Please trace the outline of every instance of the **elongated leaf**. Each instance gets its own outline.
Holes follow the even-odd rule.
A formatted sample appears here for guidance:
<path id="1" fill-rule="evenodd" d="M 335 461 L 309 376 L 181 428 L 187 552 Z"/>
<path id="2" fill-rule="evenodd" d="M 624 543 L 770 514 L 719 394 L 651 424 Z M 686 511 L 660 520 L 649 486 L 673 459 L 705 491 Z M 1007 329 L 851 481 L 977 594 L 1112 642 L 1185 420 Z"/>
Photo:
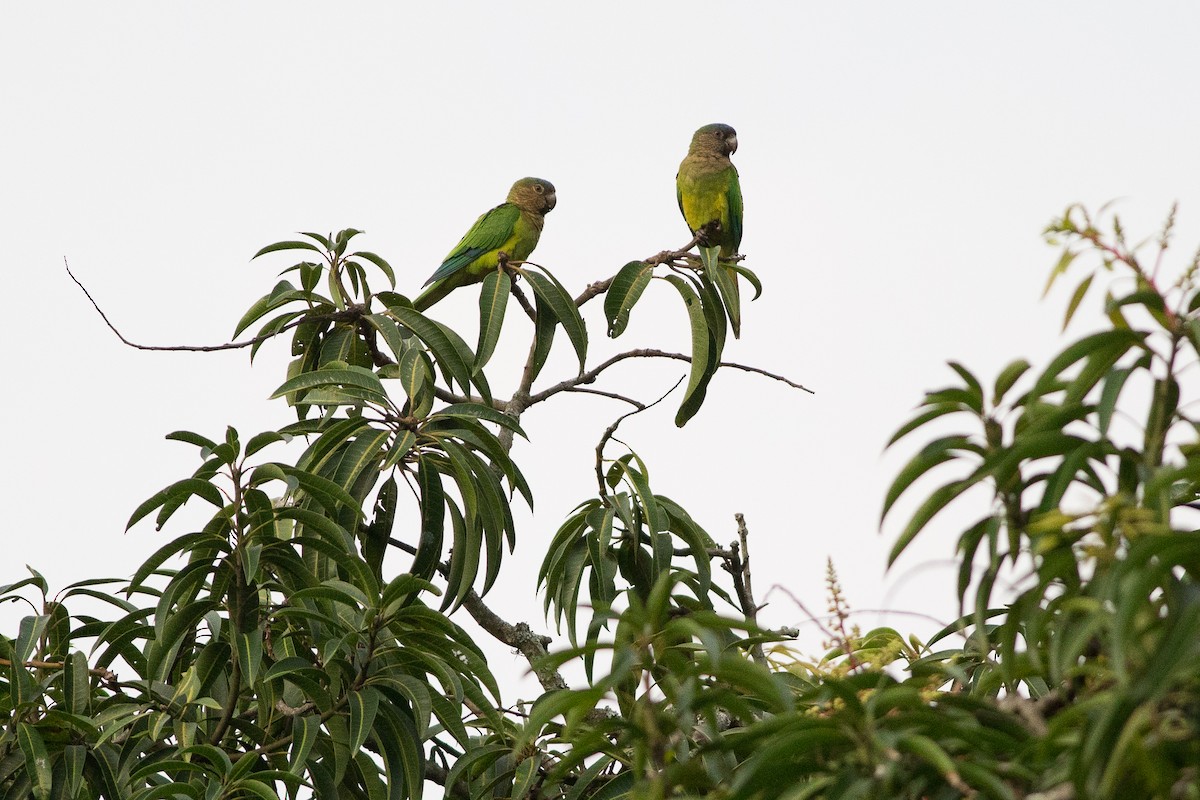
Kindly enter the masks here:
<path id="1" fill-rule="evenodd" d="M 20 721 L 17 725 L 17 741 L 25 758 L 26 770 L 32 784 L 33 796 L 39 800 L 49 800 L 53 785 L 53 772 L 49 754 L 42 737 L 35 726 Z"/>
<path id="2" fill-rule="evenodd" d="M 1079 254 L 1065 248 L 1060 258 L 1052 270 L 1043 292 L 1043 297 L 1048 294 L 1056 279 L 1061 275 L 1066 272 L 1070 265 Z"/>
<path id="3" fill-rule="evenodd" d="M 432 418 L 462 416 L 486 420 L 508 429 L 528 440 L 528 437 L 515 418 L 491 407 L 476 403 L 457 403 L 442 407 Z"/>
<path id="4" fill-rule="evenodd" d="M 349 258 L 359 258 L 368 261 L 373 264 L 381 270 L 387 278 L 391 287 L 394 288 L 396 284 L 395 274 L 389 263 L 377 254 L 367 251 L 358 251 L 350 254 Z"/>
<path id="5" fill-rule="evenodd" d="M 890 447 L 909 434 L 933 420 L 952 413 L 964 413 L 964 409 L 954 403 L 938 403 L 919 414 L 906 423 L 894 433 L 887 443 L 886 447 Z"/>
<path id="6" fill-rule="evenodd" d="M 960 363 L 949 360 L 948 365 L 964 380 L 966 392 L 965 396 L 967 405 L 978 414 L 983 412 L 984 394 L 982 386 L 977 378 Z"/>
<path id="7" fill-rule="evenodd" d="M 416 347 L 405 349 L 400 356 L 398 366 L 398 377 L 407 396 L 415 403 L 428 383 L 433 380 L 422 352 Z"/>
<path id="8" fill-rule="evenodd" d="M 676 288 L 684 302 L 689 318 L 692 342 L 691 365 L 688 382 L 682 402 L 674 423 L 680 428 L 698 411 L 703 402 L 709 382 L 716 367 L 710 354 L 712 343 L 699 296 L 695 292 L 683 278 L 673 275 L 664 278 Z"/>
<path id="9" fill-rule="evenodd" d="M 896 477 L 886 494 L 881 515 L 881 521 L 885 518 L 894 503 L 912 483 L 938 465 L 962 456 L 966 453 L 980 453 L 979 446 L 973 443 L 968 436 L 954 435 L 939 438 L 928 444 L 909 461 Z"/>
<path id="10" fill-rule="evenodd" d="M 67 655 L 64 661 L 63 682 L 64 703 L 66 710 L 73 714 L 86 715 L 91 705 L 91 686 L 86 657 L 81 651 L 74 651 Z"/>
<path id="11" fill-rule="evenodd" d="M 320 248 L 308 242 L 292 240 L 293 241 L 281 241 L 266 246 L 262 248 L 252 256 L 252 260 L 269 253 L 274 252 L 299 249 L 312 251 L 320 253 L 323 251 Z M 315 236 L 314 234 L 305 234 L 305 235 Z"/>
<path id="12" fill-rule="evenodd" d="M 1084 279 L 1076 288 L 1068 304 L 1064 317 L 1061 330 L 1065 331 L 1089 288 L 1094 278 L 1096 273 L 1093 272 Z"/>
<path id="13" fill-rule="evenodd" d="M 381 404 L 386 404 L 388 400 L 386 392 L 378 377 L 370 370 L 360 367 L 349 366 L 342 368 L 326 368 L 310 372 L 305 372 L 290 379 L 276 389 L 271 398 L 275 398 L 320 387 L 340 387 L 355 388 L 366 392 L 367 397 Z"/>
<path id="14" fill-rule="evenodd" d="M 1004 397 L 1016 382 L 1031 366 L 1029 362 L 1024 359 L 1018 359 L 1007 365 L 996 378 L 992 399 L 993 405 L 999 405 Z"/>
<path id="15" fill-rule="evenodd" d="M 440 474 L 429 459 L 422 459 L 418 466 L 418 482 L 420 493 L 421 521 L 421 536 L 410 572 L 416 576 L 425 579 L 431 578 L 442 555 L 446 501 Z"/>
<path id="16" fill-rule="evenodd" d="M 1141 343 L 1143 335 L 1128 329 L 1113 329 L 1099 332 L 1085 337 L 1074 343 L 1057 355 L 1045 369 L 1032 390 L 1036 397 L 1053 390 L 1063 371 L 1100 349 L 1126 350 Z"/>
<path id="17" fill-rule="evenodd" d="M 579 372 L 583 372 L 587 356 L 588 339 L 586 327 L 572 297 L 565 289 L 548 271 L 543 274 L 533 270 L 526 270 L 525 274 L 535 294 L 551 311 L 567 335 L 578 357 Z"/>
<path id="18" fill-rule="evenodd" d="M 480 315 L 478 344 L 476 350 L 473 373 L 480 372 L 492 356 L 500 335 L 511 290 L 511 279 L 507 272 L 498 270 L 490 272 L 484 277 L 479 302 Z"/>
<path id="19" fill-rule="evenodd" d="M 730 264 L 729 267 L 747 280 L 755 290 L 755 295 L 751 299 L 752 301 L 757 299 L 761 296 L 763 289 L 762 283 L 758 277 L 754 272 L 742 265 L 738 264 Z"/>
<path id="20" fill-rule="evenodd" d="M 474 359 L 464 359 L 441 327 L 434 322 L 410 307 L 397 305 L 388 307 L 388 313 L 402 325 L 410 330 L 428 346 L 436 362 L 449 378 L 458 383 L 464 390 L 468 390 L 471 383 L 471 364 Z"/>
<path id="21" fill-rule="evenodd" d="M 304 493 L 318 502 L 329 512 L 335 512 L 339 504 L 361 516 L 362 510 L 357 500 L 338 484 L 324 477 L 280 463 L 279 468 L 290 477 L 295 479 Z"/>
<path id="22" fill-rule="evenodd" d="M 632 309 L 649 284 L 653 275 L 653 267 L 640 261 L 633 261 L 626 264 L 614 277 L 605 296 L 604 309 L 608 325 L 608 336 L 615 339 L 622 334 L 627 327 Z"/>
<path id="23" fill-rule="evenodd" d="M 515 770 L 510 797 L 514 800 L 522 800 L 527 797 L 539 776 L 540 756 L 530 756 L 520 763 Z"/>
<path id="24" fill-rule="evenodd" d="M 205 457 L 217 447 L 216 443 L 210 439 L 194 432 L 183 430 L 179 430 L 171 433 L 163 437 L 167 440 L 180 441 L 192 444 L 202 448 L 205 452 Z"/>
<path id="25" fill-rule="evenodd" d="M 1133 372 L 1133 369 L 1113 369 L 1106 375 L 1097 408 L 1097 422 L 1100 433 L 1106 436 L 1115 410 L 1117 400 L 1126 381 Z"/>
<path id="26" fill-rule="evenodd" d="M 913 539 L 938 512 L 978 481 L 977 477 L 959 481 L 955 481 L 938 488 L 919 507 L 889 552 L 888 563 L 890 567 Z"/>
<path id="27" fill-rule="evenodd" d="M 224 499 L 217 487 L 205 480 L 197 479 L 184 479 L 169 486 L 149 498 L 137 507 L 126 524 L 126 531 L 155 509 L 162 507 L 165 513 L 160 515 L 156 522 L 157 530 L 161 528 L 172 512 L 193 496 L 198 496 L 220 509 L 224 506 Z"/>
<path id="28" fill-rule="evenodd" d="M 737 273 L 728 266 L 723 264 L 719 264 L 709 274 L 720 294 L 735 338 L 740 338 L 741 310 L 740 288 L 737 279 Z"/>
<path id="29" fill-rule="evenodd" d="M 349 747 L 352 754 L 356 754 L 371 732 L 379 705 L 379 691 L 371 687 L 366 687 L 361 690 L 351 692 L 348 697 L 350 733 Z"/>
<path id="30" fill-rule="evenodd" d="M 530 362 L 531 378 L 535 378 L 539 375 L 547 360 L 552 347 L 557 327 L 557 321 L 551 306 L 535 294 L 535 312 L 536 310 L 534 347 Z"/>

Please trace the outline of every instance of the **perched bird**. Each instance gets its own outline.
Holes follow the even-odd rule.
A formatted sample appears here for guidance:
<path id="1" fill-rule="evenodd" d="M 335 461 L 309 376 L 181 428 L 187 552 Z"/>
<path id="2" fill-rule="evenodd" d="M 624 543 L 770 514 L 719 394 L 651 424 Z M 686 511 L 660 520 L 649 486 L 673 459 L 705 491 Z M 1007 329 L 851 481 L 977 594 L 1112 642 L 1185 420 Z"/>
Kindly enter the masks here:
<path id="1" fill-rule="evenodd" d="M 735 338 L 740 337 L 740 294 L 737 275 L 732 266 L 719 264 L 719 257 L 727 258 L 737 253 L 742 237 L 743 206 L 738 173 L 729 157 L 737 148 L 736 131 L 729 125 L 714 123 L 699 128 L 693 136 L 688 153 L 681 163 L 676 178 L 678 204 L 690 230 L 700 236 L 698 244 L 705 273 L 714 282 L 721 294 Z"/>
<path id="2" fill-rule="evenodd" d="M 728 157 L 738 149 L 736 131 L 728 125 L 716 123 L 699 128 L 693 136 L 687 156 L 681 162 L 677 175 L 677 197 L 680 209 L 690 229 L 695 233 L 701 233 L 700 250 L 705 269 L 715 268 L 718 257 L 728 257 L 737 253 L 741 241 L 743 208 L 738 172 Z"/>
<path id="3" fill-rule="evenodd" d="M 480 216 L 425 284 L 428 288 L 414 301 L 414 307 L 422 312 L 458 287 L 480 281 L 499 265 L 499 252 L 504 252 L 512 261 L 523 261 L 532 253 L 539 239 L 544 223 L 544 216 L 556 206 L 556 190 L 549 181 L 527 176 L 515 182 L 509 192 L 506 201 Z"/>

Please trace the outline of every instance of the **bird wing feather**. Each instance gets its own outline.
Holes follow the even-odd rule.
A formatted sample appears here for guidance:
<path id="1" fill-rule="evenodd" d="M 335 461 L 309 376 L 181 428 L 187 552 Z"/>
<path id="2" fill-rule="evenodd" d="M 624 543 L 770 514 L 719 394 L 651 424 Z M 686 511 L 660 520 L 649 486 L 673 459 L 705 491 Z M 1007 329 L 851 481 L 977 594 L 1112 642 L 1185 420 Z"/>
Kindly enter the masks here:
<path id="1" fill-rule="evenodd" d="M 737 253 L 739 248 L 742 236 L 743 216 L 743 203 L 739 178 L 736 168 L 731 165 L 729 171 L 727 190 L 726 194 L 727 210 L 729 221 L 728 242 L 730 250 L 730 255 Z"/>
<path id="2" fill-rule="evenodd" d="M 480 216 L 425 284 L 427 285 L 447 277 L 467 267 L 480 256 L 490 251 L 500 248 L 513 234 L 520 212 L 516 205 L 509 203 L 503 203 Z"/>

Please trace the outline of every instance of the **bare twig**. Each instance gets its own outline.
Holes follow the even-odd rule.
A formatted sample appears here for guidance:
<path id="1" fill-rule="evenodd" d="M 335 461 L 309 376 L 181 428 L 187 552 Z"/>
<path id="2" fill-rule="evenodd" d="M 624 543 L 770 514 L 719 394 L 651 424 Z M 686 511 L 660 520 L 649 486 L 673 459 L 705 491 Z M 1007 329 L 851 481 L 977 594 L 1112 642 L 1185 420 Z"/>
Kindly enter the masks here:
<path id="1" fill-rule="evenodd" d="M 133 342 L 124 337 L 107 316 L 84 285 L 71 271 L 64 256 L 64 266 L 69 276 L 82 291 L 106 324 L 123 344 L 139 350 L 152 351 L 179 351 L 210 352 L 226 350 L 242 349 L 271 339 L 306 322 L 311 322 L 315 317 L 302 317 L 289 323 L 273 333 L 255 337 L 247 340 L 216 345 L 188 345 L 160 346 L 144 345 Z M 355 305 L 345 310 L 318 317 L 330 321 L 353 321 L 361 318 L 361 309 Z"/>
<path id="2" fill-rule="evenodd" d="M 687 257 L 688 253 L 701 239 L 701 234 L 695 234 L 691 241 L 678 250 L 670 251 L 661 251 L 641 262 L 651 266 L 663 264 L 669 264 Z M 610 288 L 613 278 L 609 278 L 589 284 L 586 288 L 575 300 L 576 307 L 581 306 L 598 295 L 602 294 Z"/>
<path id="3" fill-rule="evenodd" d="M 663 358 L 691 362 L 691 356 L 650 348 L 642 348 L 624 352 L 613 356 L 592 369 L 561 382 L 530 396 L 527 407 L 544 401 L 560 392 L 570 390 L 578 386 L 592 383 L 605 370 L 622 361 L 633 358 Z M 812 390 L 785 377 L 762 369 L 734 362 L 722 361 L 718 366 L 758 374 L 782 382 L 794 388 L 813 394 Z"/>
<path id="4" fill-rule="evenodd" d="M 603 467 L 603 451 L 608 441 L 612 439 L 619 425 L 627 418 L 649 409 L 663 401 L 670 393 L 682 383 L 683 379 L 682 375 L 671 388 L 652 403 L 637 408 L 618 417 L 605 431 L 596 447 L 595 473 L 597 477 L 600 497 L 606 504 L 608 496 Z"/>
<path id="5" fill-rule="evenodd" d="M 41 669 L 60 670 L 65 668 L 65 662 L 53 662 L 33 659 L 20 662 L 21 666 L 32 669 Z M 99 677 L 107 682 L 114 682 L 118 679 L 116 673 L 111 670 L 104 668 L 92 668 L 88 667 L 88 673 Z M 0 658 L 0 666 L 12 666 L 13 661 L 5 658 Z"/>
<path id="6" fill-rule="evenodd" d="M 734 515 L 738 528 L 738 541 L 732 542 L 728 551 L 722 551 L 722 568 L 731 574 L 743 615 L 751 625 L 757 627 L 757 613 L 760 607 L 753 598 L 748 547 L 748 530 L 742 513 L 738 512 Z M 751 657 L 761 665 L 766 666 L 768 661 L 760 643 L 756 642 L 750 648 Z"/>
<path id="7" fill-rule="evenodd" d="M 573 387 L 564 391 L 571 392 L 592 394 L 622 401 L 632 405 L 639 410 L 644 410 L 646 405 L 634 399 L 617 393 L 605 391 L 597 389 L 582 387 Z"/>
<path id="8" fill-rule="evenodd" d="M 537 316 L 536 311 L 533 305 L 525 295 L 518 285 L 515 282 L 511 284 L 511 294 L 516 297 L 519 303 L 529 319 L 535 322 Z"/>

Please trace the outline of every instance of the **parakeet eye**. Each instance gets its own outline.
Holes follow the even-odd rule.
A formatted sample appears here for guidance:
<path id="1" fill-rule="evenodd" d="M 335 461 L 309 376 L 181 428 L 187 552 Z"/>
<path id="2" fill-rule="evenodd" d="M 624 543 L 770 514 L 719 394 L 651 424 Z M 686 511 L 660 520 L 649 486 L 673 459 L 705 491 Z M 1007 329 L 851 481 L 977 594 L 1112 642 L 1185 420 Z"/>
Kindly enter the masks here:
<path id="1" fill-rule="evenodd" d="M 544 191 L 544 187 L 543 186 L 539 184 L 535 184 L 535 191 L 540 194 L 545 192 Z"/>

